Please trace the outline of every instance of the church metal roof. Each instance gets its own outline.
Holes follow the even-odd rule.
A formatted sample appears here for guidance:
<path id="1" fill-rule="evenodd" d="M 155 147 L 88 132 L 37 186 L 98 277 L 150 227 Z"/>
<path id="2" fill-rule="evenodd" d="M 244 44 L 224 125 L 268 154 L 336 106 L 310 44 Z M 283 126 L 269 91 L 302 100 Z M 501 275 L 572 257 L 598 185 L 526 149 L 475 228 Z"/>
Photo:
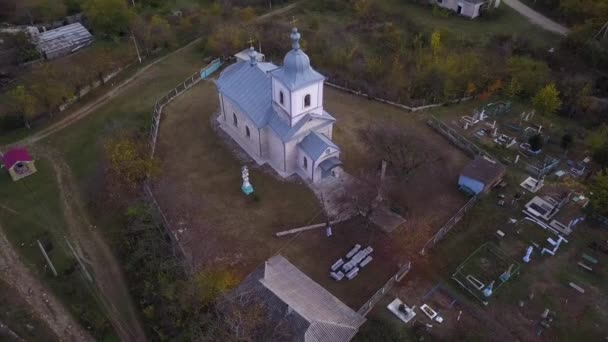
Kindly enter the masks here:
<path id="1" fill-rule="evenodd" d="M 309 128 L 319 129 L 327 125 L 336 121 L 336 119 L 328 113 L 324 111 L 323 115 L 308 113 L 292 127 L 287 121 L 281 118 L 279 114 L 275 113 L 272 115 L 268 123 L 271 129 L 279 136 L 282 141 L 286 142 L 301 136 L 302 127 L 308 124 L 315 124 Z"/>
<path id="2" fill-rule="evenodd" d="M 264 127 L 268 122 L 272 113 L 272 88 L 271 79 L 265 70 L 276 68 L 275 64 L 269 63 L 257 63 L 252 65 L 250 62 L 239 62 L 230 66 L 223 71 L 216 82 L 219 92 L 230 99 L 233 103 L 239 107 L 242 112 L 247 114 L 258 128 Z"/>
<path id="3" fill-rule="evenodd" d="M 355 335 L 361 325 L 365 322 L 365 318 L 346 305 L 280 255 L 276 255 L 267 260 L 264 265 L 258 268 L 244 279 L 241 284 L 226 297 L 232 302 L 241 303 L 241 305 L 254 305 L 260 302 L 265 311 L 265 318 L 277 326 L 288 327 L 287 336 L 283 336 L 282 341 L 325 342 L 343 342 L 350 341 Z"/>
<path id="4" fill-rule="evenodd" d="M 278 255 L 268 259 L 265 265 L 264 278 L 259 281 L 310 324 L 304 336 L 304 341 L 349 341 L 356 333 L 361 325 L 365 322 L 365 318 L 361 316 L 303 273 L 286 259 Z"/>
<path id="5" fill-rule="evenodd" d="M 299 145 L 301 149 L 305 152 L 314 160 L 318 160 L 328 148 L 339 149 L 337 145 L 332 142 L 328 137 L 321 133 L 314 131 L 312 131 L 301 141 Z"/>

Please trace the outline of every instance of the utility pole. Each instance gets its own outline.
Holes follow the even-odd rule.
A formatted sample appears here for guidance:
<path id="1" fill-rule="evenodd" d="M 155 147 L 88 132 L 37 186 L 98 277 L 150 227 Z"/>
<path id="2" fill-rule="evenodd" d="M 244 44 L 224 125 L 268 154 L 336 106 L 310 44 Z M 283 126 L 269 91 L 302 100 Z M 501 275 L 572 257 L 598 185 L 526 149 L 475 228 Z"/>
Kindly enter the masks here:
<path id="1" fill-rule="evenodd" d="M 137 57 L 140 64 L 142 62 L 142 58 L 141 58 L 137 43 L 134 35 L 132 31 L 132 37 L 135 47 L 137 55 Z"/>

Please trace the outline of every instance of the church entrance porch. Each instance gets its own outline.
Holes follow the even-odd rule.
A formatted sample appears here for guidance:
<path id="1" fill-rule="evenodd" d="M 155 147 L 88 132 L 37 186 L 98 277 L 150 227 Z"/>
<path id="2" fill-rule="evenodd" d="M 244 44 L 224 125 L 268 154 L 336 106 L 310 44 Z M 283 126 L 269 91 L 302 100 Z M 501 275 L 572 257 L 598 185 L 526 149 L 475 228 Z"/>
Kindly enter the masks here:
<path id="1" fill-rule="evenodd" d="M 332 157 L 325 160 L 319 164 L 319 168 L 321 172 L 322 179 L 329 177 L 339 178 L 343 172 L 341 167 L 342 163 L 337 157 Z"/>

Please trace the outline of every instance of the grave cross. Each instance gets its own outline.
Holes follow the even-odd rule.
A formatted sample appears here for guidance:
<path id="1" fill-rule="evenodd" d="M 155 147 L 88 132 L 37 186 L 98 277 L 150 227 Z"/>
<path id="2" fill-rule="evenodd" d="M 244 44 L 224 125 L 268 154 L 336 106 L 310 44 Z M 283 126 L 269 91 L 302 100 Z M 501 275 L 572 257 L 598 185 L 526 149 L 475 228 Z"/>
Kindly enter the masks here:
<path id="1" fill-rule="evenodd" d="M 253 43 L 256 41 L 253 39 L 254 38 L 250 36 L 248 41 L 246 42 L 249 43 L 250 46 L 253 47 Z"/>
<path id="2" fill-rule="evenodd" d="M 293 26 L 291 27 L 295 27 L 295 26 L 298 21 L 295 17 L 296 16 L 292 16 L 292 18 L 290 22 L 290 24 Z"/>

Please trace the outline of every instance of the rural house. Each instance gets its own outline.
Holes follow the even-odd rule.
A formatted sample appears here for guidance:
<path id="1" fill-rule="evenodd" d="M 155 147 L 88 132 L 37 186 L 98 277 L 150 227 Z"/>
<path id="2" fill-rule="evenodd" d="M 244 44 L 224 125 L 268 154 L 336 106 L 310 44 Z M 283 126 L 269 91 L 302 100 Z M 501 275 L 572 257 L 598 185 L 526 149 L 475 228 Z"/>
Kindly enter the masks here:
<path id="1" fill-rule="evenodd" d="M 477 194 L 488 191 L 500 182 L 506 172 L 506 168 L 498 162 L 494 161 L 482 156 L 478 156 L 464 168 L 460 174 L 458 184 L 461 189 Z"/>
<path id="2" fill-rule="evenodd" d="M 292 50 L 287 53 L 281 67 L 265 62 L 260 62 L 256 51 L 251 46 L 248 61 L 239 61 L 225 69 L 216 82 L 219 95 L 221 110 L 218 120 L 222 129 L 229 135 L 260 165 L 267 163 L 283 178 L 296 173 L 306 180 L 316 182 L 326 177 L 339 176 L 341 163 L 340 158 L 340 148 L 332 142 L 332 134 L 335 118 L 323 109 L 323 89 L 325 78 L 311 67 L 309 58 L 300 47 L 300 34 L 295 27 L 290 36 L 292 43 Z"/>
<path id="3" fill-rule="evenodd" d="M 318 342 L 322 341 L 341 342 L 350 341 L 358 331 L 359 327 L 367 320 L 357 313 L 303 273 L 281 255 L 276 255 L 267 260 L 265 264 L 252 273 L 229 295 L 229 299 L 246 307 L 253 307 L 262 306 L 271 326 L 281 328 L 280 337 L 275 336 L 277 340 L 286 341 L 295 341 Z"/>
<path id="4" fill-rule="evenodd" d="M 29 176 L 37 171 L 34 162 L 34 160 L 26 149 L 12 149 L 2 156 L 2 163 L 3 167 L 7 170 L 14 182 L 25 177 Z"/>
<path id="5" fill-rule="evenodd" d="M 490 5 L 491 0 L 430 0 L 434 3 L 443 8 L 451 10 L 455 12 L 459 15 L 468 17 L 472 19 L 477 17 L 481 15 L 484 10 Z M 496 1 L 494 5 L 497 7 L 500 1 Z"/>

